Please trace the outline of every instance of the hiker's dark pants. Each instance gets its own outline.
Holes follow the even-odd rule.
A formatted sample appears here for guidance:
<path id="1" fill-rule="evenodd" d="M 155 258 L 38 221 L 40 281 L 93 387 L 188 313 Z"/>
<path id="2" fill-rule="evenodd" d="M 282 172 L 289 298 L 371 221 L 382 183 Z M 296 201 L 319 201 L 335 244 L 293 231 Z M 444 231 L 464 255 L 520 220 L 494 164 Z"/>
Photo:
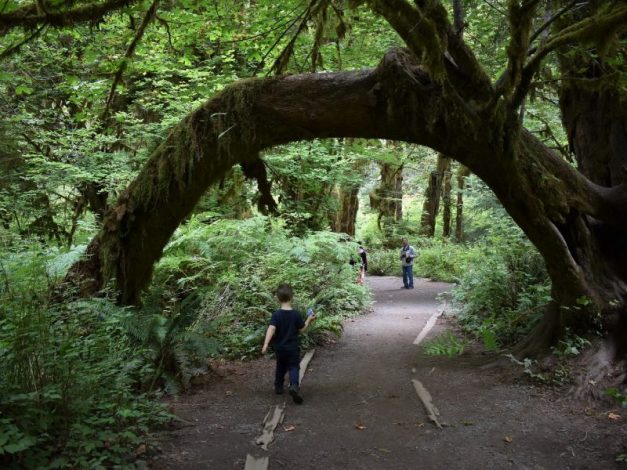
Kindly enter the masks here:
<path id="1" fill-rule="evenodd" d="M 275 386 L 276 389 L 283 389 L 284 377 L 287 371 L 289 374 L 290 386 L 298 387 L 299 383 L 300 357 L 299 350 L 294 350 L 290 351 L 276 351 L 276 363 Z"/>

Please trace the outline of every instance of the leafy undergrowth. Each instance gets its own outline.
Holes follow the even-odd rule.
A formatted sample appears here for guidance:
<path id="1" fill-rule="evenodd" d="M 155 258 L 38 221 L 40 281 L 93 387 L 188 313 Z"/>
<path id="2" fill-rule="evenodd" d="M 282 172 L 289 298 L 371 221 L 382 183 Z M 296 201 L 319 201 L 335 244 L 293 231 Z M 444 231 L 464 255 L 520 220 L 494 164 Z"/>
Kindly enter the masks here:
<path id="1" fill-rule="evenodd" d="M 483 248 L 478 256 L 473 256 L 473 262 L 468 263 L 453 293 L 453 299 L 459 323 L 464 331 L 483 341 L 485 348 L 494 351 L 513 345 L 527 334 L 539 320 L 543 313 L 543 307 L 550 301 L 550 283 L 541 257 L 526 240 L 507 240 L 499 244 Z"/>
<path id="2" fill-rule="evenodd" d="M 147 350 L 129 340 L 124 325 L 132 314 L 128 309 L 122 309 L 105 300 L 100 299 L 52 304 L 50 300 L 44 259 L 31 252 L 5 257 L 6 276 L 0 294 L 0 465 L 4 468 L 102 468 L 125 464 L 133 460 L 132 450 L 142 451 L 150 441 L 149 430 L 171 419 L 148 387 L 154 372 Z"/>
<path id="3" fill-rule="evenodd" d="M 356 284 L 355 273 L 347 262 L 357 246 L 328 231 L 294 239 L 279 222 L 260 217 L 242 221 L 219 221 L 208 224 L 195 217 L 176 232 L 155 271 L 154 282 L 140 309 L 122 308 L 105 299 L 59 301 L 55 281 L 81 253 L 80 247 L 65 253 L 31 246 L 2 253 L 0 293 L 0 466 L 10 468 L 108 468 L 125 465 L 150 449 L 150 431 L 171 419 L 159 402 L 164 392 L 174 393 L 189 386 L 194 376 L 207 372 L 210 358 L 221 357 L 243 359 L 259 355 L 269 317 L 278 305 L 273 293 L 279 283 L 290 282 L 296 293 L 294 306 L 301 311 L 312 305 L 318 318 L 301 340 L 305 348 L 333 333 L 340 334 L 342 320 L 363 310 L 371 301 L 366 289 Z"/>
<path id="4" fill-rule="evenodd" d="M 458 282 L 470 264 L 477 263 L 482 255 L 481 250 L 477 247 L 463 245 L 431 239 L 420 239 L 413 245 L 417 252 L 417 257 L 414 263 L 414 276 L 428 278 L 435 281 L 452 282 Z M 399 257 L 400 245 L 398 249 L 373 249 L 369 251 L 369 273 L 375 275 L 401 275 L 401 266 Z"/>
<path id="5" fill-rule="evenodd" d="M 179 229 L 166 249 L 164 256 L 156 268 L 154 287 L 149 295 L 152 303 L 190 318 L 189 332 L 211 341 L 213 348 L 210 355 L 242 359 L 258 355 L 271 313 L 279 306 L 273 292 L 279 284 L 286 282 L 292 285 L 295 292 L 294 307 L 302 312 L 311 306 L 316 310 L 317 319 L 300 341 L 305 347 L 310 346 L 326 332 L 341 333 L 341 320 L 361 312 L 369 303 L 370 298 L 366 289 L 355 284 L 355 274 L 348 261 L 357 248 L 354 243 L 346 242 L 339 234 L 328 232 L 315 232 L 303 238 L 292 237 L 280 223 L 264 217 L 258 217 L 243 221 L 220 221 L 210 224 L 203 223 L 198 216 Z"/>

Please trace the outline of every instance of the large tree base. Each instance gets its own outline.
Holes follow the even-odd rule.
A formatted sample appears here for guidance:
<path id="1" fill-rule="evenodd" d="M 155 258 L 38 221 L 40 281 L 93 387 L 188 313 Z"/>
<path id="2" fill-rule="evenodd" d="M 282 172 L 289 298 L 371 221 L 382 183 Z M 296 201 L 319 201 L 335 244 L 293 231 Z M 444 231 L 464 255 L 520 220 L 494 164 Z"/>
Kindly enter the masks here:
<path id="1" fill-rule="evenodd" d="M 550 353 L 550 347 L 555 344 L 561 333 L 559 318 L 559 306 L 553 302 L 546 306 L 546 311 L 541 320 L 526 337 L 513 347 L 511 352 L 516 358 L 521 359 L 528 357 L 543 357 Z"/>

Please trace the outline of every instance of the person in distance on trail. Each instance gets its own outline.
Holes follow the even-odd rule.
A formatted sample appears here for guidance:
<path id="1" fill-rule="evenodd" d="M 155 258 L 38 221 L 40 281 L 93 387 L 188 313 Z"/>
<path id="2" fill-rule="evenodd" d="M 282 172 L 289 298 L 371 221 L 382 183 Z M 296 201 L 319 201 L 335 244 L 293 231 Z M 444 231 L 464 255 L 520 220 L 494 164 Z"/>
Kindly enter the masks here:
<path id="1" fill-rule="evenodd" d="M 366 278 L 366 273 L 368 270 L 368 253 L 361 243 L 360 241 L 359 243 L 359 248 L 357 251 L 359 254 L 360 259 L 361 257 L 361 264 L 362 276 L 361 274 L 362 280 L 365 276 Z"/>
<path id="2" fill-rule="evenodd" d="M 293 290 L 289 284 L 282 284 L 277 287 L 276 296 L 281 304 L 280 308 L 273 313 L 266 334 L 261 353 L 265 355 L 271 342 L 274 338 L 273 347 L 276 358 L 275 384 L 275 394 L 282 394 L 284 390 L 284 378 L 287 371 L 289 374 L 289 393 L 296 404 L 300 404 L 304 401 L 300 394 L 299 380 L 300 362 L 300 353 L 298 341 L 298 334 L 303 332 L 316 317 L 312 309 L 308 310 L 307 317 L 304 321 L 298 311 L 292 308 Z"/>
<path id="3" fill-rule="evenodd" d="M 413 280 L 413 262 L 416 256 L 416 253 L 414 249 L 408 242 L 408 238 L 402 238 L 402 247 L 400 253 L 400 258 L 402 266 L 403 278 L 403 282 L 404 286 L 401 288 L 409 289 L 414 289 Z"/>

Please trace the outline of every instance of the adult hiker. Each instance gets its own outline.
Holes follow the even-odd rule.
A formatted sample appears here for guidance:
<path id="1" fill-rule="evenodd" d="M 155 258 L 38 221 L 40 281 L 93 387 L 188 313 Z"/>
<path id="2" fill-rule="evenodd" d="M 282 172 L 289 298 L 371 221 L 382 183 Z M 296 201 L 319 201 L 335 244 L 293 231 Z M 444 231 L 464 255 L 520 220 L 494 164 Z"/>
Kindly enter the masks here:
<path id="1" fill-rule="evenodd" d="M 413 262 L 416 256 L 416 253 L 414 249 L 408 242 L 408 238 L 402 238 L 402 247 L 400 253 L 400 258 L 402 266 L 403 278 L 403 282 L 404 286 L 401 288 L 409 289 L 414 289 L 413 280 Z"/>

